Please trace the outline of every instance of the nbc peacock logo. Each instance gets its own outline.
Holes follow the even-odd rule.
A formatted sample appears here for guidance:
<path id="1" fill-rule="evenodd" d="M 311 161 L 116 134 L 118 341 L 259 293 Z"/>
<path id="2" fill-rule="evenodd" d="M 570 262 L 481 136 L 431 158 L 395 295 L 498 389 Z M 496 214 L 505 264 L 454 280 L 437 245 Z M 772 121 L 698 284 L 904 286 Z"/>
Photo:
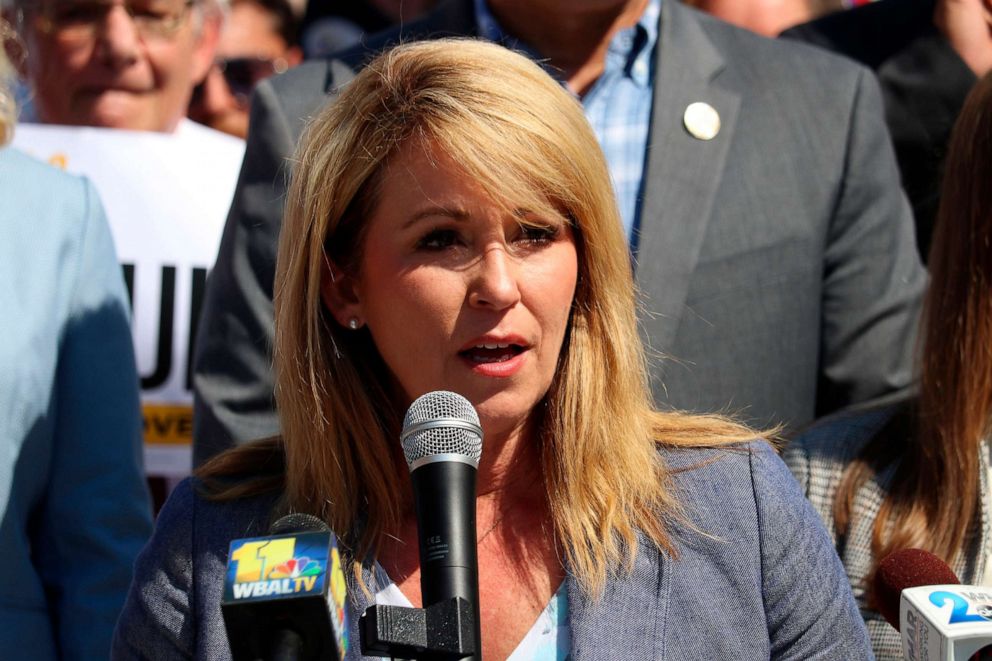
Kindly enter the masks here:
<path id="1" fill-rule="evenodd" d="M 304 556 L 299 558 L 293 558 L 276 566 L 269 575 L 269 579 L 307 577 L 319 575 L 323 570 L 321 564 L 317 561 Z"/>

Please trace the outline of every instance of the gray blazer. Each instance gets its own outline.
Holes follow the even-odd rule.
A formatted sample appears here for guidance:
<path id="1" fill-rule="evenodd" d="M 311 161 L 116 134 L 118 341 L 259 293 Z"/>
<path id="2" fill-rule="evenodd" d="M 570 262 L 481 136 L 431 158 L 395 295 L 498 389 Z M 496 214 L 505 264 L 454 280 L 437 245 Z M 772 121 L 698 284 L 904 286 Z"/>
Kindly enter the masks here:
<path id="1" fill-rule="evenodd" d="M 790 444 L 783 456 L 813 506 L 825 523 L 848 574 L 853 592 L 866 622 L 877 658 L 897 661 L 903 658 L 899 633 L 885 621 L 881 615 L 867 606 L 865 594 L 873 564 L 871 541 L 874 523 L 886 493 L 892 482 L 894 466 L 881 472 L 875 479 L 866 483 L 856 494 L 850 528 L 842 538 L 837 534 L 833 513 L 835 494 L 845 468 L 858 454 L 868 441 L 880 434 L 903 433 L 902 428 L 888 426 L 895 416 L 904 416 L 911 403 L 909 398 L 837 414 L 818 423 Z M 964 584 L 979 584 L 983 576 L 992 545 L 987 497 L 982 497 L 978 527 L 970 537 L 968 545 L 952 567 Z M 988 448 L 980 454 L 982 465 L 980 473 L 981 493 L 988 494 L 989 453 Z"/>
<path id="2" fill-rule="evenodd" d="M 642 296 L 641 329 L 653 355 L 652 386 L 660 405 L 699 411 L 731 410 L 760 425 L 781 421 L 797 427 L 822 413 L 907 386 L 924 273 L 915 250 L 912 222 L 882 118 L 880 95 L 870 72 L 829 54 L 794 43 L 763 39 L 672 1 L 663 2 L 651 134 L 647 157 L 636 280 Z M 331 60 L 310 62 L 259 86 L 255 93 L 245 162 L 215 267 L 209 279 L 195 353 L 195 462 L 237 442 L 277 433 L 270 367 L 273 278 L 286 175 L 285 164 L 305 123 L 368 56 L 397 34 Z M 429 17 L 404 29 L 403 39 L 476 32 L 471 0 L 447 0 Z M 682 125 L 685 108 L 696 100 L 709 103 L 720 113 L 721 132 L 710 142 L 693 138 Z"/>
<path id="3" fill-rule="evenodd" d="M 759 442 L 727 450 L 666 450 L 663 457 L 674 471 L 674 482 L 693 524 L 709 535 L 684 529 L 673 530 L 679 558 L 666 558 L 644 541 L 632 572 L 611 578 L 600 601 L 584 597 L 574 579 L 566 578 L 571 638 L 571 657 L 574 661 L 613 659 L 842 659 L 846 661 L 872 658 L 866 633 L 839 561 L 821 524 L 779 458 L 767 444 Z M 155 535 L 136 563 L 135 578 L 116 632 L 112 659 L 149 658 L 159 660 L 198 658 L 222 661 L 231 657 L 219 607 L 230 540 L 263 534 L 273 516 L 271 498 L 222 503 L 197 498 L 189 480 L 174 492 L 158 519 Z M 359 659 L 357 618 L 369 603 L 361 591 L 351 584 L 349 610 L 351 648 L 347 659 Z M 364 578 L 375 592 L 371 571 Z"/>

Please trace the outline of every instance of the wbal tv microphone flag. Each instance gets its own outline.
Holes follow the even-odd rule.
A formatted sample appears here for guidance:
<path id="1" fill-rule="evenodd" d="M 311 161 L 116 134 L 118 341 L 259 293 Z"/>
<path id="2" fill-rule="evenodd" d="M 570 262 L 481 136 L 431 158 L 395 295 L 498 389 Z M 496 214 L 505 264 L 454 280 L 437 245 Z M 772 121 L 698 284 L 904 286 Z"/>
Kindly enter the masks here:
<path id="1" fill-rule="evenodd" d="M 292 514 L 282 518 L 273 525 L 270 536 L 231 541 L 221 608 L 234 661 L 283 658 L 294 658 L 312 661 L 339 661 L 344 658 L 348 645 L 348 625 L 345 611 L 346 587 L 340 556 L 334 536 L 323 521 L 310 515 Z"/>

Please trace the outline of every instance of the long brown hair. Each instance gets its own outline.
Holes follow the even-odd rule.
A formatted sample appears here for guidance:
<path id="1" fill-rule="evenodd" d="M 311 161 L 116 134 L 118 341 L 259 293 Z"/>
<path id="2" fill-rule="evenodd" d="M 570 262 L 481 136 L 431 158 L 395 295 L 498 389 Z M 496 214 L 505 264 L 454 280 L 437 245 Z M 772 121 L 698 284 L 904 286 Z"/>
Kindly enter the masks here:
<path id="1" fill-rule="evenodd" d="M 398 524 L 404 499 L 396 490 L 402 463 L 395 460 L 401 413 L 390 396 L 386 371 L 368 332 L 343 329 L 322 305 L 319 286 L 329 258 L 346 270 L 361 254 L 364 223 L 375 203 L 378 176 L 398 148 L 412 140 L 440 147 L 495 199 L 512 208 L 556 208 L 573 223 L 579 254 L 579 272 L 571 319 L 540 427 L 541 465 L 555 528 L 572 571 L 592 594 L 599 592 L 611 567 L 633 560 L 640 531 L 658 548 L 675 553 L 665 526 L 680 510 L 657 450 L 658 439 L 670 445 L 715 445 L 753 438 L 752 431 L 722 418 L 654 412 L 636 323 L 635 294 L 628 254 L 604 157 L 576 99 L 527 58 L 490 43 L 468 40 L 442 40 L 404 45 L 374 59 L 311 124 L 298 148 L 280 241 L 275 288 L 275 344 L 276 396 L 282 424 L 286 464 L 285 499 L 288 507 L 322 516 L 337 531 L 352 531 L 352 558 L 356 564 L 375 552 L 383 533 Z M 214 478 L 238 463 L 229 454 L 200 474 Z"/>
<path id="2" fill-rule="evenodd" d="M 880 471 L 890 466 L 894 475 L 873 527 L 872 550 L 876 563 L 892 551 L 910 547 L 926 549 L 953 565 L 963 548 L 980 510 L 980 446 L 988 432 L 992 409 L 992 74 L 977 82 L 966 101 L 952 132 L 942 187 L 940 209 L 929 257 L 931 280 L 923 311 L 920 394 L 904 432 L 880 434 L 865 447 L 858 459 L 848 467 L 839 486 L 833 509 L 838 532 L 844 535 L 850 522 L 855 496 L 860 487 Z"/>

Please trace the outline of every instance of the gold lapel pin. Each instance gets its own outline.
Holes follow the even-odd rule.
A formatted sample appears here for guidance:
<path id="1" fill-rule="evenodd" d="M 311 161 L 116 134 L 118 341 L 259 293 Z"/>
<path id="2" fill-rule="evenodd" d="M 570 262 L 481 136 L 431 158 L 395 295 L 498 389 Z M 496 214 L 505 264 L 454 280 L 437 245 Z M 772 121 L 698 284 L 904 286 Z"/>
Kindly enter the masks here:
<path id="1" fill-rule="evenodd" d="M 718 113 L 710 104 L 703 102 L 694 102 L 687 107 L 683 116 L 683 123 L 687 131 L 694 137 L 700 140 L 707 141 L 712 140 L 720 131 L 720 118 Z"/>

